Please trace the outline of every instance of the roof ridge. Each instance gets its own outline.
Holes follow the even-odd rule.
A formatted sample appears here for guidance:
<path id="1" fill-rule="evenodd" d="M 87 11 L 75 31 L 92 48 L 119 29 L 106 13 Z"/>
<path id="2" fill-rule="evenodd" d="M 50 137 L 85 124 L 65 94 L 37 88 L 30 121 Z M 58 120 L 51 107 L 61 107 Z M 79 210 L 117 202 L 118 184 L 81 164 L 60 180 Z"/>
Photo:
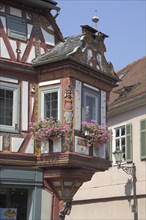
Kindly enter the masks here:
<path id="1" fill-rule="evenodd" d="M 65 37 L 64 38 L 65 40 L 69 38 L 82 36 L 82 34 L 75 34 L 77 35 L 73 35 Z"/>
<path id="2" fill-rule="evenodd" d="M 134 65 L 136 63 L 137 63 L 146 58 L 146 56 L 145 56 L 141 58 L 139 58 L 139 59 L 134 61 L 131 63 L 127 65 L 121 69 L 117 71 L 117 74 L 123 70 L 124 70 L 128 67 Z"/>

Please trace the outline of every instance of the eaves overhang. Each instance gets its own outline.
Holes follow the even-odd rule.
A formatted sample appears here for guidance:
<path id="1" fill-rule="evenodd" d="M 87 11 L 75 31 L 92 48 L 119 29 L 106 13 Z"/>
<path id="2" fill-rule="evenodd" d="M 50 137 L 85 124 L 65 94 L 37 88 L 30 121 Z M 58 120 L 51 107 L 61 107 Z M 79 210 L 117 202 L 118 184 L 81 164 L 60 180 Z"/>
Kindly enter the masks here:
<path id="1" fill-rule="evenodd" d="M 0 76 L 7 77 L 11 77 L 19 79 L 19 78 L 23 79 L 23 77 L 29 77 L 30 81 L 37 81 L 38 74 L 37 70 L 35 70 L 32 66 L 32 65 L 25 64 L 6 61 L 1 60 L 0 63 Z"/>
<path id="2" fill-rule="evenodd" d="M 125 101 L 122 101 L 118 104 L 112 106 L 108 108 L 107 116 L 108 118 L 112 117 L 116 115 L 118 115 L 131 110 L 142 106 L 146 106 L 146 94 L 142 94 L 136 97 L 134 97 Z"/>
<path id="3" fill-rule="evenodd" d="M 54 10 L 60 11 L 60 7 L 57 7 L 56 4 L 58 4 L 54 1 L 51 1 L 47 0 L 49 1 L 41 0 L 27 0 L 24 2 L 29 2 L 27 3 L 35 6 L 39 6 L 40 8 L 44 8 Z M 22 0 L 20 1 L 25 1 L 23 0 Z"/>
<path id="4" fill-rule="evenodd" d="M 24 68 L 26 72 L 36 73 L 36 69 L 35 71 L 32 67 L 32 65 L 22 64 L 23 63 L 19 64 L 21 63 L 12 62 L 2 61 L 1 59 L 0 64 L 0 69 L 3 70 L 7 70 L 5 69 L 9 70 L 24 71 Z"/>
<path id="5" fill-rule="evenodd" d="M 48 60 L 43 61 L 40 63 L 34 63 L 32 64 L 34 68 L 38 68 L 36 69 L 40 70 L 40 73 L 46 71 L 44 72 L 51 71 L 51 67 L 57 66 L 55 67 L 62 68 L 67 66 L 67 65 L 71 67 L 72 68 L 77 68 L 77 69 L 85 72 L 91 76 L 97 78 L 103 79 L 107 81 L 107 82 L 110 81 L 113 83 L 111 84 L 117 85 L 115 84 L 119 81 L 118 77 L 110 75 L 112 74 L 107 72 L 105 72 L 98 70 L 97 70 L 91 66 L 78 60 L 72 56 L 65 56 L 67 55 L 60 57 L 59 58 L 48 61 Z"/>
<path id="6" fill-rule="evenodd" d="M 36 7 L 41 9 L 45 9 L 49 10 L 47 9 L 53 10 L 60 11 L 60 7 L 55 6 L 57 5 L 57 2 L 56 2 L 52 0 L 12 0 L 14 1 L 6 0 L 0 0 L 6 4 L 10 2 L 13 4 L 18 3 L 20 4 L 21 2 L 22 6 L 27 5 L 31 7 L 35 7 L 36 9 Z"/>

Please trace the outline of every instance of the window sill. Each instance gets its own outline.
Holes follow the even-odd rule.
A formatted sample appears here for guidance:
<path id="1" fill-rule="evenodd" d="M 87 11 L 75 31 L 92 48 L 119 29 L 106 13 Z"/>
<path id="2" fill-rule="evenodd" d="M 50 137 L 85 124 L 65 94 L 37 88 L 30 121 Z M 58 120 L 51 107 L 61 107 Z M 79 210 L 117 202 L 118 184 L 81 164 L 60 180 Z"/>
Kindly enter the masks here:
<path id="1" fill-rule="evenodd" d="M 5 133 L 20 133 L 20 131 L 18 129 L 16 130 L 12 128 L 2 128 L 0 124 L 0 132 Z"/>

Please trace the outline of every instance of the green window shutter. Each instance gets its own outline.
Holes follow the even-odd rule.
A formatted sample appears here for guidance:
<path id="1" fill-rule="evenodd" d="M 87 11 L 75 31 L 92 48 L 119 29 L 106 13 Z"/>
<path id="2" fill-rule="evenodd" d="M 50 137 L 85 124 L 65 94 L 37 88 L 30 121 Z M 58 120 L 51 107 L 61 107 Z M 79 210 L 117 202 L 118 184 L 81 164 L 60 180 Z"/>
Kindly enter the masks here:
<path id="1" fill-rule="evenodd" d="M 112 138 L 107 144 L 107 151 L 109 160 L 112 161 Z M 111 134 L 112 134 L 112 130 L 109 130 Z"/>
<path id="2" fill-rule="evenodd" d="M 140 149 L 141 159 L 146 159 L 146 119 L 142 120 L 140 122 Z"/>
<path id="3" fill-rule="evenodd" d="M 132 153 L 133 155 L 132 148 L 132 126 L 133 125 L 130 124 L 126 125 L 126 161 L 128 162 L 132 162 L 132 155 L 133 157 Z"/>

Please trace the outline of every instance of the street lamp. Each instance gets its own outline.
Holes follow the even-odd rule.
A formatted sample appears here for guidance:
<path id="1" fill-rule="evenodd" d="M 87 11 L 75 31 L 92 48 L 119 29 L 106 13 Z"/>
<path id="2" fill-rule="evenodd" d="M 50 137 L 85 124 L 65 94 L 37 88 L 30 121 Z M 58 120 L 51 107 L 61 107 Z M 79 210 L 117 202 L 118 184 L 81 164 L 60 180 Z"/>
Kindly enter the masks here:
<path id="1" fill-rule="evenodd" d="M 116 149 L 116 150 L 113 154 L 115 158 L 116 162 L 118 166 L 118 169 L 120 169 L 120 168 L 129 175 L 133 176 L 132 177 L 133 191 L 133 200 L 134 202 L 132 207 L 132 211 L 134 214 L 134 220 L 138 220 L 138 213 L 137 206 L 136 191 L 136 180 L 137 182 L 136 175 L 136 167 L 134 163 L 133 163 L 131 167 L 123 165 L 121 165 L 123 156 L 124 156 L 124 152 L 122 150 L 118 149 Z"/>

